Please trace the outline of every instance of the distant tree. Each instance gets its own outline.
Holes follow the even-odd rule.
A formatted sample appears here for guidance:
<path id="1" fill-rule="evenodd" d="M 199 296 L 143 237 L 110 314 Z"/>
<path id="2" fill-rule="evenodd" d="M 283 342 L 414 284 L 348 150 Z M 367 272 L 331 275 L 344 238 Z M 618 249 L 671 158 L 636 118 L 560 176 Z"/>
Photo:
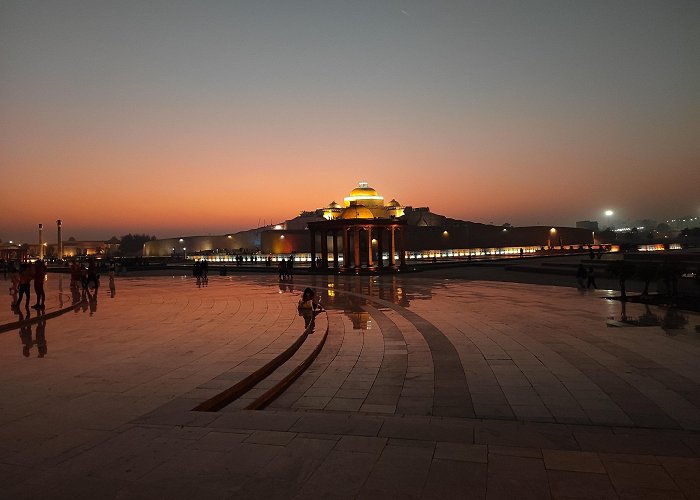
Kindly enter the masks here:
<path id="1" fill-rule="evenodd" d="M 661 232 L 667 232 L 671 230 L 670 226 L 666 223 L 659 223 L 656 227 L 656 231 Z"/>
<path id="2" fill-rule="evenodd" d="M 146 242 L 157 239 L 153 236 L 145 234 L 132 234 L 130 233 L 121 237 L 121 241 L 119 249 L 119 254 L 123 256 L 141 256 L 142 254 L 143 246 Z"/>

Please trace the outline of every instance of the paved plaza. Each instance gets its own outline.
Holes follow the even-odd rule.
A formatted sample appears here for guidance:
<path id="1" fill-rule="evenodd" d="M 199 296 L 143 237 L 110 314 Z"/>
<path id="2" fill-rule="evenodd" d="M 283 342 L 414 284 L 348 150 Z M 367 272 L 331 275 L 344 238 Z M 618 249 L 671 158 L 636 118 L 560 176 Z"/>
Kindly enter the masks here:
<path id="1" fill-rule="evenodd" d="M 567 287 L 448 278 L 418 273 L 403 276 L 345 277 L 299 275 L 287 283 L 267 275 L 212 277 L 204 284 L 183 276 L 117 277 L 113 294 L 104 282 L 96 297 L 72 293 L 65 276 L 48 275 L 47 315 L 62 309 L 67 312 L 42 321 L 33 310 L 21 318 L 9 308 L 9 294 L 0 317 L 2 325 L 24 320 L 23 326 L 0 333 L 0 482 L 4 498 L 700 498 L 700 318 L 697 314 L 608 300 L 615 293 L 605 290 L 583 292 Z M 305 286 L 315 287 L 327 312 L 318 316 L 311 331 L 295 307 Z M 194 410 L 224 394 L 232 397 L 218 412 Z M 246 409 L 263 400 L 261 410 Z"/>

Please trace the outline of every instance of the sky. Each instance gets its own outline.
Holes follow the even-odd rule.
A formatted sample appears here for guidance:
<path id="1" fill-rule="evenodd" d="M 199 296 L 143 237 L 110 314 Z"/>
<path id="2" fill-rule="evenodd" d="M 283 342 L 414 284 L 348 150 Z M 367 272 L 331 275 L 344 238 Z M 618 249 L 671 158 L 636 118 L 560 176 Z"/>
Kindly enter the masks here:
<path id="1" fill-rule="evenodd" d="M 603 210 L 612 209 L 618 219 L 661 219 L 700 213 L 700 2 L 664 0 L 439 1 L 380 0 L 336 1 L 14 1 L 0 1 L 0 240 L 37 241 L 37 223 L 55 229 L 55 219 L 63 219 L 64 237 L 103 239 L 128 233 L 146 233 L 162 237 L 227 233 L 283 220 L 341 199 L 362 180 L 385 197 L 455 218 L 490 223 L 573 225 L 579 220 L 605 220 Z"/>

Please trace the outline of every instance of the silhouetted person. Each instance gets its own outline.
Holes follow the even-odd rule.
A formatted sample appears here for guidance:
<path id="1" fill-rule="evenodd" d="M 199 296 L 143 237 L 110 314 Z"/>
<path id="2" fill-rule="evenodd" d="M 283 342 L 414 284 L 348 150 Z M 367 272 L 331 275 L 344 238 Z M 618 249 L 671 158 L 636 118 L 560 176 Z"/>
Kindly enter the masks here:
<path id="1" fill-rule="evenodd" d="M 595 256 L 595 253 L 592 247 L 589 247 L 589 258 L 590 260 L 594 260 Z"/>
<path id="2" fill-rule="evenodd" d="M 587 289 L 591 287 L 591 286 L 595 289 L 597 289 L 595 278 L 594 268 L 589 266 L 587 274 L 587 282 L 586 287 Z"/>
<path id="3" fill-rule="evenodd" d="M 77 288 L 78 284 L 82 282 L 82 266 L 78 262 L 74 261 L 70 263 L 70 273 L 71 277 L 70 286 L 72 288 Z"/>
<path id="4" fill-rule="evenodd" d="M 278 268 L 279 279 L 281 280 L 286 278 L 287 274 L 287 263 L 285 258 L 283 258 L 280 262 Z"/>
<path id="5" fill-rule="evenodd" d="M 34 264 L 34 287 L 36 298 L 36 304 L 31 307 L 35 309 L 45 309 L 45 297 L 44 284 L 46 276 L 46 266 L 43 260 L 37 259 Z"/>
<path id="6" fill-rule="evenodd" d="M 90 259 L 88 264 L 87 273 L 87 277 L 85 281 L 84 288 L 88 288 L 90 283 L 92 283 L 96 291 L 99 286 L 99 277 L 97 271 L 97 267 L 96 263 L 94 259 Z"/>
<path id="7" fill-rule="evenodd" d="M 291 279 L 293 275 L 294 257 L 292 256 L 287 263 L 287 277 Z"/>
<path id="8" fill-rule="evenodd" d="M 522 248 L 520 248 L 519 251 L 520 258 L 522 258 L 524 255 L 524 249 Z"/>
<path id="9" fill-rule="evenodd" d="M 587 272 L 583 264 L 580 264 L 578 268 L 576 273 L 576 277 L 578 284 L 581 289 L 585 288 L 585 281 L 587 277 Z"/>
<path id="10" fill-rule="evenodd" d="M 30 287 L 33 277 L 33 271 L 31 267 L 27 264 L 22 264 L 20 268 L 19 284 L 18 289 L 19 295 L 17 300 L 15 304 L 15 307 L 19 308 L 21 304 L 23 296 L 27 295 L 26 296 L 25 308 L 29 309 L 30 295 Z"/>

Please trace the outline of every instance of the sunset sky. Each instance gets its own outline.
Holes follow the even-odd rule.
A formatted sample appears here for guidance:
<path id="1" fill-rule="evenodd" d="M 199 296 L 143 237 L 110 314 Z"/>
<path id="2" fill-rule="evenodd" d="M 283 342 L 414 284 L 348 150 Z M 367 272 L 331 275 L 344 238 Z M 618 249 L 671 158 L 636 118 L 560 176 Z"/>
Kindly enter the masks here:
<path id="1" fill-rule="evenodd" d="M 384 197 L 456 218 L 489 223 L 573 225 L 579 219 L 601 220 L 605 209 L 615 210 L 616 217 L 638 219 L 700 214 L 700 2 L 667 0 L 437 1 L 81 1 L 0 1 L 0 239 L 35 242 L 38 222 L 49 229 L 48 239 L 54 238 L 55 219 L 63 219 L 65 238 L 102 239 L 131 232 L 169 236 L 224 233 L 282 220 L 341 199 L 360 181 L 366 181 Z"/>

